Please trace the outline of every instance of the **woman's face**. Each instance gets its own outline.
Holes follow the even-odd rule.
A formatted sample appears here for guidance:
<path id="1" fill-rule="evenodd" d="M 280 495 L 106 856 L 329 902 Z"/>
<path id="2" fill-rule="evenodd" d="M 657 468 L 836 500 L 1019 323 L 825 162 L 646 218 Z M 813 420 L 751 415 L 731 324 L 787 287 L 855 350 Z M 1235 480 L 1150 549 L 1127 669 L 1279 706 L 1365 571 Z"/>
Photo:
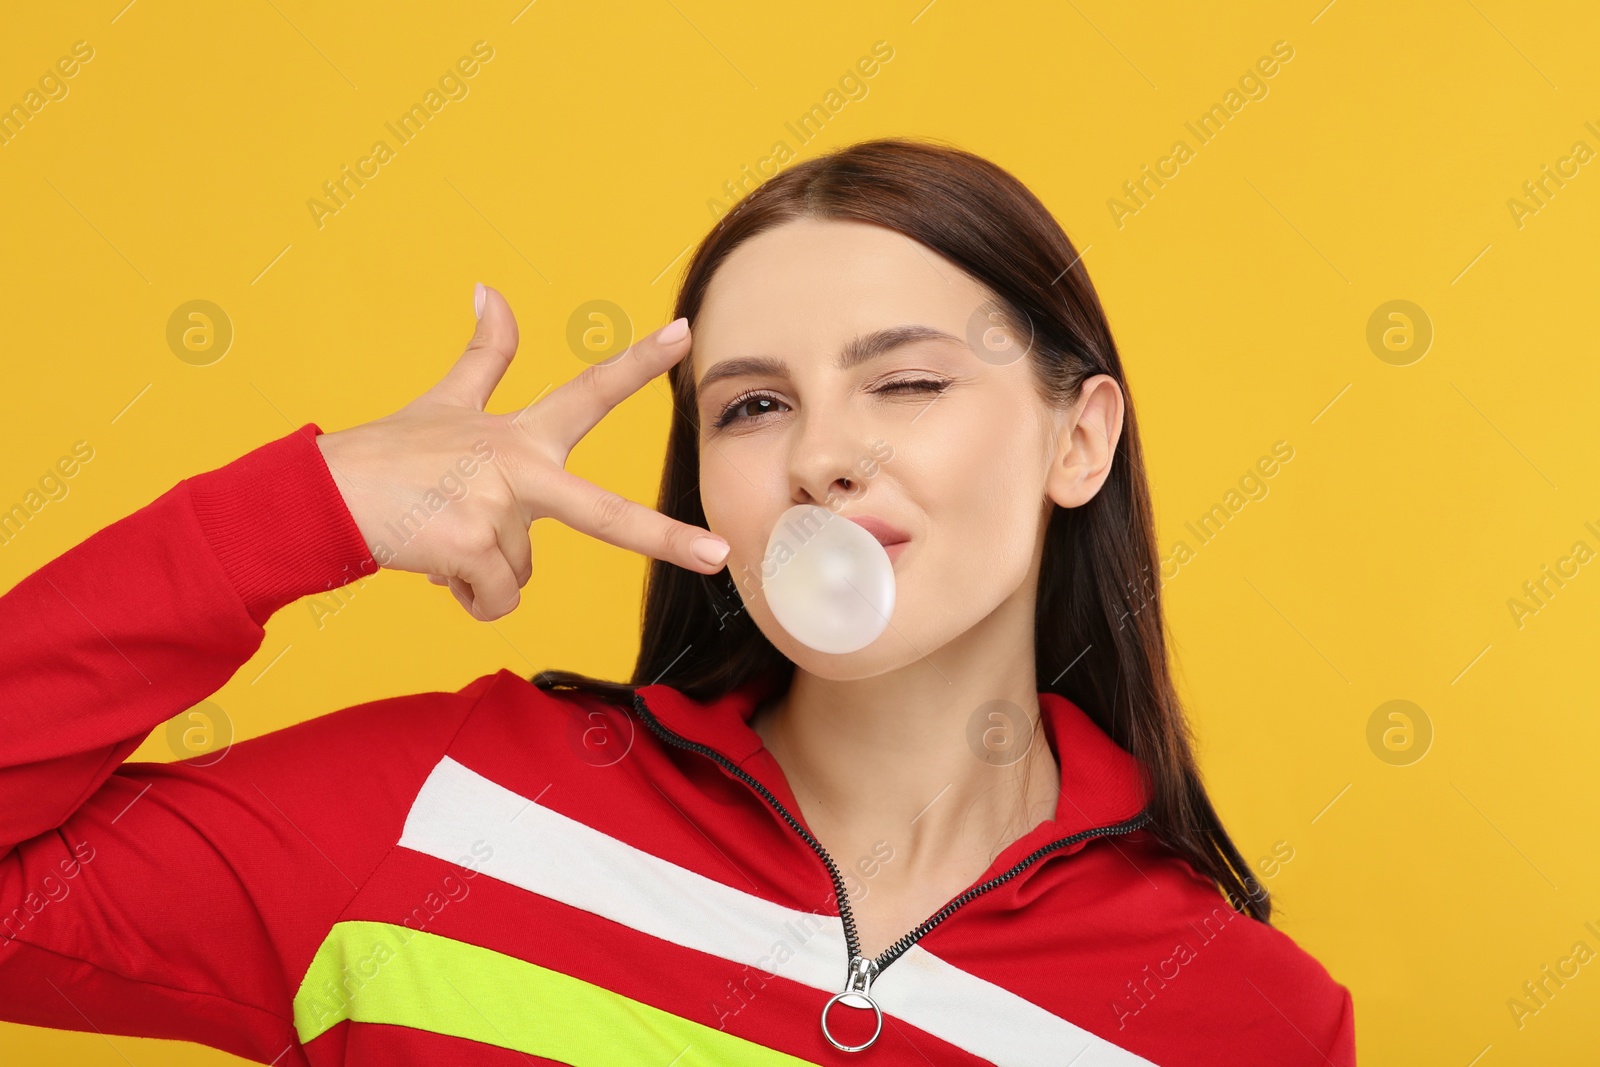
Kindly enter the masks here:
<path id="1" fill-rule="evenodd" d="M 1024 620 L 1031 648 L 1033 604 L 1045 526 L 1054 502 L 1074 507 L 1094 494 L 1109 467 L 1110 453 L 1077 441 L 1110 429 L 1113 447 L 1122 409 L 1098 388 L 1090 417 L 1081 418 L 1089 387 L 1074 408 L 1049 406 L 1038 394 L 1023 337 L 1008 350 L 982 340 L 995 325 L 989 291 L 940 254 L 891 229 L 864 222 L 805 220 L 792 221 L 743 243 L 717 268 L 695 322 L 692 363 L 698 402 L 701 497 L 709 528 L 732 546 L 726 565 L 758 627 L 798 668 L 839 680 L 874 676 L 923 658 L 996 615 Z M 845 518 L 875 516 L 909 535 L 909 542 L 892 551 L 897 596 L 888 628 L 868 647 L 849 654 L 820 653 L 794 640 L 775 622 L 759 589 L 763 554 L 782 513 L 795 504 L 817 504 Z M 852 366 L 840 368 L 841 353 L 880 332 L 910 328 L 921 334 L 893 345 L 867 345 Z M 766 360 L 773 365 L 724 376 L 731 360 Z"/>

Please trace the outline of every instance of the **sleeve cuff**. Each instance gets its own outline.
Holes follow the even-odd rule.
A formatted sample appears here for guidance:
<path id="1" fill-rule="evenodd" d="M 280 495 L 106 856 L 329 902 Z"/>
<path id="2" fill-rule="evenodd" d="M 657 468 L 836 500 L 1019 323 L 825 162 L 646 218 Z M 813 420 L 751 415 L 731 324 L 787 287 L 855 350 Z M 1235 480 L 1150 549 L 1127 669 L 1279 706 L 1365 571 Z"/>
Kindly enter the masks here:
<path id="1" fill-rule="evenodd" d="M 260 447 L 219 468 L 185 479 L 202 531 L 253 619 L 261 626 L 279 609 L 306 595 L 337 588 L 379 569 L 329 470 L 315 438 L 323 432 L 315 423 L 307 423 L 288 435 Z"/>

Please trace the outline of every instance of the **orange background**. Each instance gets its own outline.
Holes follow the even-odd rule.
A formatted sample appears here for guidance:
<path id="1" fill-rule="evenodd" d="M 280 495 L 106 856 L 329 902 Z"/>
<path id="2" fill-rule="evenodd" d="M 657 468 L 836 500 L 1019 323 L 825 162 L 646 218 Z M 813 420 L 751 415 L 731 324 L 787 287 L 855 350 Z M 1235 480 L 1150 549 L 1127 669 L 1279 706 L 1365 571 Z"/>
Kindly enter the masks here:
<path id="1" fill-rule="evenodd" d="M 594 299 L 616 302 L 639 334 L 665 322 L 676 277 L 734 181 L 851 141 L 892 133 L 938 137 L 992 158 L 1036 190 L 1083 252 L 1123 351 L 1150 458 L 1180 685 L 1196 724 L 1207 781 L 1228 825 L 1277 898 L 1280 925 L 1353 990 L 1361 1061 L 1454 1067 L 1579 1062 L 1600 1032 L 1600 965 L 1587 963 L 1541 1007 L 1522 988 L 1584 944 L 1600 952 L 1594 773 L 1600 483 L 1593 460 L 1595 239 L 1600 233 L 1600 83 L 1593 55 L 1600 17 L 1580 3 L 1230 4 L 1221 10 L 1120 4 L 734 3 L 323 5 L 297 0 L 227 6 L 112 1 L 14 11 L 0 37 L 0 105 L 22 100 L 82 40 L 93 53 L 0 149 L 5 377 L 0 504 L 19 503 L 79 440 L 94 454 L 0 553 L 3 587 L 191 474 L 218 466 L 308 420 L 334 430 L 394 411 L 444 372 L 470 335 L 473 282 L 499 286 L 520 316 L 523 347 L 490 408 L 511 411 L 585 365 L 566 339 L 573 310 Z M 214 697 L 213 725 L 242 739 L 378 696 L 451 688 L 503 666 L 526 675 L 551 665 L 622 677 L 633 660 L 644 560 L 549 523 L 535 525 L 535 576 L 511 617 L 480 625 L 419 575 L 385 573 L 275 616 L 260 654 Z M 654 499 L 670 407 L 661 379 L 623 404 L 574 453 L 571 470 L 645 503 Z M 69 1064 L 222 1064 L 232 1057 L 198 1046 L 0 1025 L 0 1061 Z M 331 216 L 307 206 L 481 40 L 494 55 Z M 233 333 L 225 354 L 168 341 L 173 313 L 195 299 L 213 304 Z M 136 758 L 174 759 L 183 730 L 153 733 Z M 1170 177 L 1142 203 L 1123 192 L 1149 165 Z M 1204 143 L 1186 126 L 1220 103 L 1229 121 Z M 1523 189 L 1549 166 L 1569 176 L 1536 202 Z M 1189 528 L 1217 504 L 1225 521 L 1204 544 Z M 1269 479 L 1248 476 L 1275 446 L 1293 451 Z M 892 52 L 869 77 L 848 77 L 880 41 Z M 826 119 L 803 141 L 789 124 L 818 105 Z M 1247 76 L 1276 46 L 1293 54 L 1256 81 Z"/>

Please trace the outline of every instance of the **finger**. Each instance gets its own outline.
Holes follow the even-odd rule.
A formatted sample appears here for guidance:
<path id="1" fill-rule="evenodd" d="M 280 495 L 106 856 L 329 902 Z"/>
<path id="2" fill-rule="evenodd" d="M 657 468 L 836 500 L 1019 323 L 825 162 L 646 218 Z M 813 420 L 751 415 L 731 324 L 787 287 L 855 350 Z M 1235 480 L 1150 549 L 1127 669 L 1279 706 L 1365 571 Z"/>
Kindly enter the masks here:
<path id="1" fill-rule="evenodd" d="M 684 334 L 672 342 L 662 342 L 661 335 L 671 329 L 671 324 L 636 342 L 622 353 L 603 363 L 587 367 L 579 374 L 556 388 L 537 402 L 541 432 L 548 430 L 566 454 L 616 405 L 668 370 L 692 349 L 686 321 L 679 327 Z M 514 420 L 525 429 L 530 425 L 523 412 Z"/>
<path id="2" fill-rule="evenodd" d="M 478 621 L 491 621 L 500 616 L 483 614 L 484 609 L 478 605 L 476 595 L 471 584 L 460 578 L 449 578 L 448 583 L 452 593 L 466 612 Z"/>
<path id="3" fill-rule="evenodd" d="M 483 306 L 475 332 L 465 351 L 442 379 L 424 394 L 436 400 L 484 410 L 492 393 L 502 378 L 517 350 L 519 334 L 515 318 L 507 302 L 499 291 L 480 284 L 483 294 Z"/>
<path id="4" fill-rule="evenodd" d="M 472 598 L 468 608 L 473 616 L 483 621 L 491 621 L 507 614 L 520 602 L 521 592 L 512 568 L 496 545 L 473 558 L 463 569 L 461 580 L 471 587 Z"/>
<path id="5" fill-rule="evenodd" d="M 518 587 L 525 586 L 532 576 L 532 546 L 527 523 L 521 521 L 515 509 L 504 509 L 496 523 L 497 544 L 502 555 L 511 568 Z"/>
<path id="6" fill-rule="evenodd" d="M 704 529 L 678 521 L 563 470 L 553 473 L 543 485 L 541 499 L 545 513 L 574 529 L 623 548 L 669 562 L 699 573 L 716 573 L 726 562 L 727 544 Z M 695 555 L 694 542 L 703 537 L 721 549 L 722 554 L 713 562 Z"/>
<path id="7" fill-rule="evenodd" d="M 497 544 L 511 567 L 519 587 L 525 586 L 532 576 L 532 553 L 531 542 L 526 525 L 520 525 L 515 515 L 506 515 L 496 526 Z M 426 576 L 430 583 L 441 586 L 451 586 L 451 579 L 443 575 L 430 573 Z M 470 606 L 471 594 L 467 590 L 467 600 L 463 603 Z"/>
<path id="8" fill-rule="evenodd" d="M 457 600 L 468 613 L 472 614 L 473 593 L 471 587 L 461 579 L 453 577 L 448 577 L 445 582 Z"/>

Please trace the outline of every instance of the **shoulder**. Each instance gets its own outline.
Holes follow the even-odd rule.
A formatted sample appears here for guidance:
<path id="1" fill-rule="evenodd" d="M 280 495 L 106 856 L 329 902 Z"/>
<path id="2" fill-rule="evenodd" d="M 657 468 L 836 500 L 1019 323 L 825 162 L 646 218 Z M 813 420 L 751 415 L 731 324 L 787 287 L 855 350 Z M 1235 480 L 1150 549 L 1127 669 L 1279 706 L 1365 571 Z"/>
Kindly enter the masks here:
<path id="1" fill-rule="evenodd" d="M 1234 1063 L 1354 1064 L 1353 1008 L 1351 994 L 1318 959 L 1283 931 L 1235 909 L 1215 884 L 1143 831 L 1122 843 L 1121 907 L 1136 951 L 1121 964 L 1126 972 L 1111 1005 L 1120 1029 L 1155 1028 L 1183 1036 L 1187 1046 L 1228 1047 Z"/>
<path id="2" fill-rule="evenodd" d="M 488 776 L 507 782 L 524 779 L 531 768 L 542 768 L 547 772 L 571 762 L 585 768 L 611 768 L 627 763 L 622 759 L 640 747 L 642 728 L 630 707 L 611 702 L 592 692 L 574 688 L 543 688 L 524 676 L 503 669 L 472 684 L 482 687 L 471 714 L 451 741 L 451 753 Z"/>
<path id="3" fill-rule="evenodd" d="M 503 671 L 478 677 L 459 689 L 429 691 L 381 697 L 347 706 L 235 744 L 228 749 L 227 760 L 237 767 L 266 767 L 290 758 L 312 773 L 334 771 L 341 777 L 363 770 L 375 777 L 390 771 L 430 767 L 447 748 L 451 740 L 490 691 L 510 672 Z"/>
<path id="4" fill-rule="evenodd" d="M 213 793 L 215 804 L 225 796 L 239 806 L 259 810 L 266 821 L 287 821 L 326 853 L 343 852 L 355 870 L 369 869 L 400 834 L 406 814 L 418 790 L 501 675 L 484 675 L 456 690 L 419 692 L 378 698 L 345 707 L 228 746 L 224 751 L 164 765 L 164 774 Z"/>

